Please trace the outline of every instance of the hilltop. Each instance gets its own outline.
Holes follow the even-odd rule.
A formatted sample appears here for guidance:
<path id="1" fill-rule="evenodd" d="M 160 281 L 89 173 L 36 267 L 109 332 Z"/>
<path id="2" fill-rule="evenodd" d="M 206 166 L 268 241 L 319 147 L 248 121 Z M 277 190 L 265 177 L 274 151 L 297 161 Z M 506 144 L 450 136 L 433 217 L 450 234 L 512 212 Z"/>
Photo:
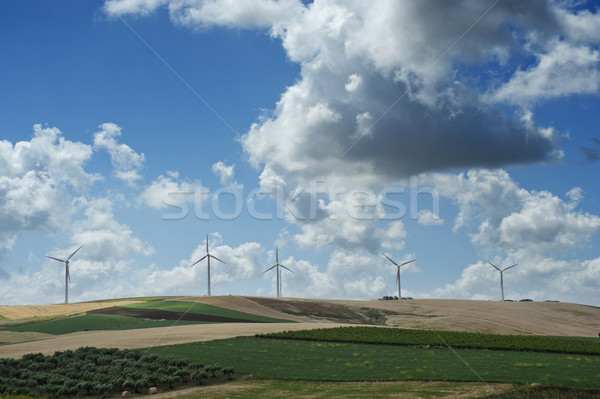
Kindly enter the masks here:
<path id="1" fill-rule="evenodd" d="M 20 357 L 23 353 L 40 352 L 50 354 L 57 350 L 74 349 L 81 346 L 118 347 L 131 349 L 253 335 L 261 333 L 352 325 L 390 326 L 408 328 L 484 332 L 506 334 L 526 334 L 564 336 L 597 337 L 600 330 L 600 308 L 569 303 L 543 302 L 500 302 L 465 300 L 422 299 L 397 301 L 389 300 L 373 300 L 365 301 L 231 296 L 182 296 L 151 299 L 145 298 L 128 298 L 124 300 L 54 305 L 24 306 L 0 306 L 0 327 L 0 357 Z M 14 324 L 29 326 L 41 320 L 60 321 L 62 326 L 69 322 L 69 328 L 61 332 L 30 329 L 15 330 Z M 138 323 L 107 327 L 99 326 L 97 317 L 112 318 Z M 210 312 L 195 310 L 186 325 L 178 321 L 188 305 L 210 310 Z M 177 317 L 167 318 L 168 312 Z M 114 310 L 127 309 L 126 313 Z"/>

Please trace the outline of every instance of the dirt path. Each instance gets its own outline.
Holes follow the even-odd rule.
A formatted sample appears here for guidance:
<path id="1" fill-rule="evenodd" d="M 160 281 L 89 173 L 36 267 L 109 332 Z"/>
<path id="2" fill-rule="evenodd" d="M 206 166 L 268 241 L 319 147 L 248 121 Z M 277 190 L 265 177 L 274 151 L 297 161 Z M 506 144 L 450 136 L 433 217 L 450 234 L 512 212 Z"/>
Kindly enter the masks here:
<path id="1" fill-rule="evenodd" d="M 233 396 L 271 398 L 293 397 L 298 398 L 340 398 L 353 397 L 428 398 L 433 397 L 445 399 L 468 398 L 476 398 L 485 395 L 499 394 L 513 385 L 509 384 L 464 383 L 460 382 L 454 383 L 427 381 L 368 382 L 330 382 L 308 381 L 245 380 L 247 381 L 234 381 L 221 384 L 190 388 L 150 395 L 135 396 L 141 399 L 159 399 L 176 398 L 187 399 L 205 397 L 219 399 Z"/>
<path id="2" fill-rule="evenodd" d="M 80 347 L 91 346 L 106 348 L 135 349 L 158 346 L 179 344 L 245 336 L 252 336 L 256 334 L 297 330 L 323 328 L 340 326 L 340 324 L 330 323 L 228 323 L 226 324 L 206 324 L 151 328 L 132 330 L 104 331 L 86 331 L 54 336 L 44 339 L 0 346 L 0 358 L 19 358 L 25 354 L 41 352 L 46 355 L 51 355 L 56 351 L 73 350 Z"/>

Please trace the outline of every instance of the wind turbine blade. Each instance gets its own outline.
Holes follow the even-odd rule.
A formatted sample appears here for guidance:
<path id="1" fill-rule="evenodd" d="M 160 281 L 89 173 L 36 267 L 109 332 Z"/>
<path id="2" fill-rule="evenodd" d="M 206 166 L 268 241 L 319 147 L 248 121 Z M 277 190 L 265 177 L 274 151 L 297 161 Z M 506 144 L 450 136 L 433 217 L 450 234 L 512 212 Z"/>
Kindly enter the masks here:
<path id="1" fill-rule="evenodd" d="M 222 263 L 226 264 L 226 263 L 215 256 L 213 255 L 208 255 L 206 256 L 210 256 L 210 257 L 219 261 Z"/>
<path id="2" fill-rule="evenodd" d="M 64 262 L 67 260 L 64 260 L 57 258 L 49 256 L 45 256 L 48 258 L 62 262 Z"/>
<path id="3" fill-rule="evenodd" d="M 293 273 L 294 273 L 292 270 L 287 267 L 283 265 L 279 264 L 279 266 Z"/>
<path id="4" fill-rule="evenodd" d="M 502 270 L 498 268 L 498 267 L 491 263 L 492 262 L 487 261 L 487 263 L 488 263 L 492 266 L 499 271 L 503 271 Z"/>
<path id="5" fill-rule="evenodd" d="M 197 261 L 193 263 L 190 267 L 194 266 L 195 265 L 203 260 L 209 256 L 208 254 L 206 255 Z"/>
<path id="6" fill-rule="evenodd" d="M 277 265 L 279 263 L 278 258 L 278 248 L 276 245 L 276 261 Z"/>
<path id="7" fill-rule="evenodd" d="M 277 264 L 272 266 L 271 267 L 261 273 L 263 274 L 269 271 L 278 266 Z"/>
<path id="8" fill-rule="evenodd" d="M 66 267 L 66 275 L 70 284 L 71 281 L 70 274 L 68 264 L 67 262 Z"/>
<path id="9" fill-rule="evenodd" d="M 413 262 L 417 260 L 418 259 L 412 259 L 414 260 L 407 261 L 397 266 L 400 267 L 401 267 L 405 265 Z"/>
<path id="10" fill-rule="evenodd" d="M 206 250 L 207 254 L 209 253 L 208 242 L 208 235 L 207 233 L 206 240 Z"/>
<path id="11" fill-rule="evenodd" d="M 83 246 L 84 245 L 82 245 L 67 258 L 67 261 L 71 259 Z"/>
<path id="12" fill-rule="evenodd" d="M 386 255 L 384 254 L 383 256 L 385 257 L 396 266 L 397 266 L 399 265 Z"/>
<path id="13" fill-rule="evenodd" d="M 502 271 L 505 271 L 518 265 L 519 264 L 515 264 L 513 265 L 512 265 L 503 269 Z"/>

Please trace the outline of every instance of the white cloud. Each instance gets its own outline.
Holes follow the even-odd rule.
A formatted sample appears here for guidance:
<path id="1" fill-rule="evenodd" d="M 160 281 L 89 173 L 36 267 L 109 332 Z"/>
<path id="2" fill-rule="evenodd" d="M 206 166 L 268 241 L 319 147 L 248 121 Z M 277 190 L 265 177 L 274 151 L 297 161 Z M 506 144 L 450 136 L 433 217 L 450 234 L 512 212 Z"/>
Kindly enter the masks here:
<path id="1" fill-rule="evenodd" d="M 565 10 L 558 9 L 556 11 L 559 16 L 559 20 L 569 40 L 578 43 L 586 42 L 591 43 L 600 43 L 600 13 L 597 12 L 593 13 L 588 10 L 580 10 L 582 11 L 572 13 Z"/>
<path id="2" fill-rule="evenodd" d="M 212 170 L 215 175 L 219 176 L 221 185 L 239 190 L 243 190 L 243 185 L 239 183 L 235 180 L 235 171 L 234 173 L 235 164 L 227 166 L 223 161 L 219 161 L 212 165 Z"/>
<path id="3" fill-rule="evenodd" d="M 318 176 L 347 181 L 360 180 L 365 184 L 388 183 L 394 179 L 425 171 L 454 167 L 495 166 L 552 159 L 555 154 L 555 142 L 536 127 L 527 126 L 487 101 L 472 80 L 462 80 L 454 69 L 457 64 L 495 66 L 532 49 L 523 45 L 527 37 L 536 36 L 539 41 L 549 41 L 564 28 L 558 23 L 564 16 L 553 3 L 508 1 L 499 2 L 487 17 L 480 20 L 472 33 L 461 36 L 486 10 L 489 5 L 469 0 L 436 4 L 434 13 L 429 3 L 339 1 L 318 1 L 304 5 L 297 1 L 275 1 L 259 0 L 249 2 L 172 0 L 167 3 L 173 23 L 194 27 L 217 25 L 235 28 L 270 27 L 272 36 L 280 39 L 289 58 L 301 66 L 300 79 L 283 93 L 273 112 L 252 126 L 241 141 L 252 162 L 262 168 L 261 183 L 267 186 L 276 181 L 305 182 Z M 460 36 L 460 41 L 448 54 L 444 53 Z M 106 7 L 120 3 L 109 0 Z"/>
<path id="4" fill-rule="evenodd" d="M 94 134 L 94 149 L 104 149 L 109 153 L 114 170 L 115 176 L 120 179 L 131 185 L 141 179 L 140 171 L 145 164 L 145 158 L 144 154 L 139 154 L 126 144 L 123 143 L 119 144 L 117 140 L 121 133 L 121 128 L 117 125 L 113 123 L 104 123 L 99 126 L 101 130 Z"/>
<path id="5" fill-rule="evenodd" d="M 356 74 L 352 74 L 348 77 L 348 81 L 345 86 L 346 91 L 351 92 L 356 91 L 357 89 L 360 85 L 362 81 L 362 79 Z"/>
<path id="6" fill-rule="evenodd" d="M 234 0 L 205 0 L 203 1 L 175 1 L 170 3 L 169 7 L 171 18 L 178 23 L 192 27 L 201 26 L 225 26 L 233 28 L 267 28 L 274 24 L 295 14 L 301 10 L 301 3 L 296 0 L 249 0 L 241 2 Z"/>
<path id="7" fill-rule="evenodd" d="M 138 197 L 139 201 L 155 209 L 165 209 L 171 206 L 181 207 L 186 203 L 192 203 L 198 199 L 197 193 L 205 191 L 198 183 L 194 184 L 183 181 L 179 181 L 179 176 L 178 172 L 170 171 L 166 175 L 161 175 L 154 181 L 150 183 Z"/>
<path id="8" fill-rule="evenodd" d="M 89 145 L 66 140 L 58 128 L 44 128 L 40 125 L 33 125 L 34 135 L 30 141 L 23 141 L 13 144 L 5 140 L 0 141 L 0 253 L 10 250 L 21 232 L 26 231 L 56 232 L 64 229 L 70 219 L 73 209 L 70 202 L 72 189 L 83 193 L 99 176 L 85 173 L 84 166 L 91 156 L 93 151 Z"/>
<path id="9" fill-rule="evenodd" d="M 237 28 L 266 28 L 279 21 L 301 10 L 301 3 L 296 0 L 249 0 L 245 1 L 225 0 L 176 0 L 172 1 L 164 0 L 107 0 L 104 6 L 105 11 L 108 15 L 115 16 L 130 14 L 148 15 L 163 6 L 168 5 L 170 15 L 172 20 L 176 23 L 193 27 L 201 26 L 206 27 L 216 25 Z"/>
<path id="10" fill-rule="evenodd" d="M 428 209 L 423 209 L 418 212 L 418 216 L 417 221 L 420 224 L 427 226 L 436 226 L 444 224 L 444 220 L 430 210 Z"/>
<path id="11" fill-rule="evenodd" d="M 170 0 L 109 0 L 105 2 L 104 8 L 107 13 L 108 14 L 113 16 L 129 14 L 135 14 L 146 15 L 155 11 L 159 7 L 168 3 Z"/>
<path id="12" fill-rule="evenodd" d="M 529 191 L 519 187 L 504 170 L 471 170 L 464 174 L 434 174 L 427 177 L 436 187 L 441 195 L 453 200 L 459 207 L 459 212 L 455 222 L 455 230 L 465 227 L 477 230 L 470 235 L 474 244 L 503 248 L 526 248 L 531 251 L 538 252 L 575 248 L 582 245 L 596 232 L 600 230 L 600 217 L 575 210 L 574 198 L 580 200 L 581 193 L 576 188 L 568 193 L 569 201 L 565 201 L 546 191 Z"/>
<path id="13" fill-rule="evenodd" d="M 85 219 L 75 221 L 72 228 L 73 232 L 71 239 L 74 244 L 85 245 L 85 250 L 79 256 L 91 261 L 109 262 L 128 258 L 136 254 L 141 254 L 147 256 L 154 253 L 152 246 L 135 236 L 131 228 L 116 221 L 113 212 L 113 204 L 109 198 L 99 198 L 90 200 L 82 200 L 79 205 L 84 208 Z"/>
<path id="14" fill-rule="evenodd" d="M 551 50 L 541 54 L 537 54 L 538 63 L 526 70 L 517 70 L 512 78 L 492 94 L 492 98 L 496 101 L 503 101 L 508 103 L 526 105 L 547 99 L 577 94 L 592 94 L 597 93 L 600 87 L 600 52 L 585 46 L 576 46 L 561 41 L 554 44 Z"/>

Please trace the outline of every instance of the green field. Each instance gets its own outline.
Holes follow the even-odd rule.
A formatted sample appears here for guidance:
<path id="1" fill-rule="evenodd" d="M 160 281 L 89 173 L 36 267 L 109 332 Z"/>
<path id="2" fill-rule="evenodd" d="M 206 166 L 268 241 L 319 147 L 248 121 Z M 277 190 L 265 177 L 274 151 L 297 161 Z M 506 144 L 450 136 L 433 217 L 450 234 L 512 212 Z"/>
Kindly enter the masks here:
<path id="1" fill-rule="evenodd" d="M 175 301 L 161 301 L 157 300 L 143 303 L 124 305 L 123 307 L 142 309 L 155 309 L 168 311 L 216 316 L 226 317 L 258 322 L 273 323 L 280 323 L 285 322 L 290 323 L 293 321 L 282 319 L 271 318 L 232 310 L 215 306 L 195 302 Z"/>
<path id="2" fill-rule="evenodd" d="M 600 340 L 570 337 L 558 337 L 523 335 L 507 335 L 480 333 L 406 329 L 394 328 L 358 327 L 333 328 L 284 332 L 263 335 L 268 338 L 295 339 L 313 341 L 340 342 L 412 346 L 426 346 L 480 349 L 527 351 L 564 353 L 599 355 L 600 351 Z"/>
<path id="3" fill-rule="evenodd" d="M 170 355 L 183 359 L 202 359 L 207 362 L 223 362 L 231 365 L 240 373 L 250 373 L 257 377 L 272 379 L 335 381 L 383 381 L 406 380 L 470 381 L 518 383 L 528 383 L 538 382 L 549 385 L 587 389 L 600 389 L 600 356 L 589 356 L 527 352 L 476 350 L 426 349 L 398 346 L 393 346 L 255 338 L 237 338 L 233 339 L 146 349 L 147 351 L 163 355 Z"/>
<path id="4" fill-rule="evenodd" d="M 20 332 L 35 332 L 51 334 L 55 335 L 66 334 L 79 331 L 107 330 L 121 330 L 172 326 L 177 325 L 200 324 L 203 322 L 185 321 L 161 320 L 148 320 L 132 317 L 113 315 L 93 314 L 84 315 L 50 320 L 21 325 L 22 326 L 7 327 L 2 330 Z"/>

